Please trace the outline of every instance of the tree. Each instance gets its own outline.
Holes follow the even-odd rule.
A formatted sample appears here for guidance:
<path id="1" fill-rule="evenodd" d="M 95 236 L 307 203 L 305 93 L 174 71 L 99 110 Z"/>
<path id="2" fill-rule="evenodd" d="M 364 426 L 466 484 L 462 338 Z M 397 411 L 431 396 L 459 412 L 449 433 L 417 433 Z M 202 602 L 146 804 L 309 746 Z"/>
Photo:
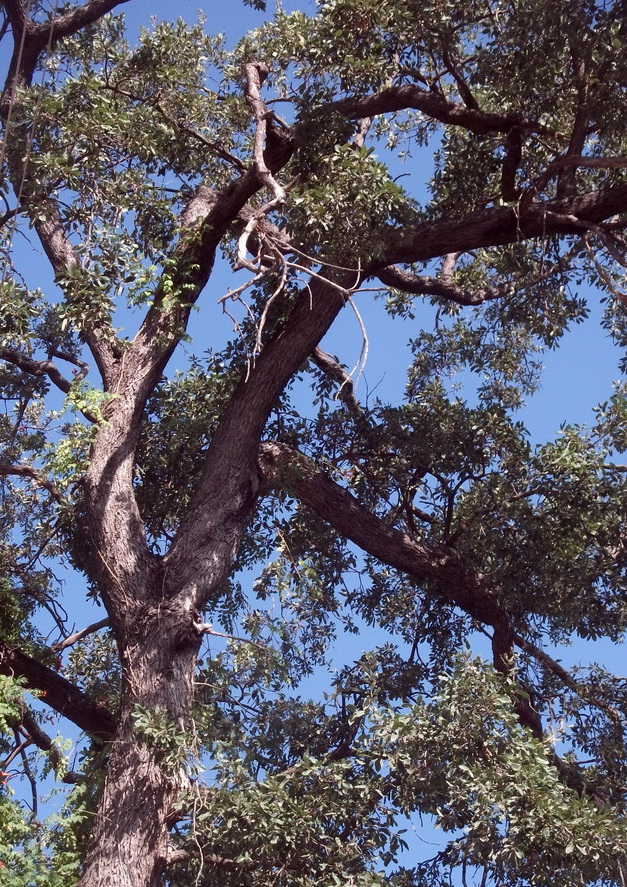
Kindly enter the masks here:
<path id="1" fill-rule="evenodd" d="M 565 427 L 557 441 L 533 447 L 515 412 L 538 383 L 538 355 L 588 314 L 577 288 L 590 282 L 604 294 L 606 329 L 620 346 L 627 338 L 623 275 L 627 197 L 625 9 L 621 2 L 461 0 L 328 0 L 313 14 L 279 12 L 230 52 L 200 24 L 158 24 L 129 47 L 116 0 L 61 5 L 3 0 L 2 41 L 14 49 L 3 93 L 1 344 L 3 515 L 0 553 L 2 718 L 6 778 L 18 761 L 33 786 L 41 763 L 72 787 L 56 822 L 46 826 L 3 790 L 4 865 L 12 867 L 10 884 L 139 887 L 177 885 L 449 884 L 449 874 L 482 885 L 624 884 L 627 875 L 625 681 L 598 666 L 568 672 L 551 650 L 574 637 L 621 639 L 627 623 L 625 465 L 627 401 L 621 386 L 599 407 L 593 428 Z M 340 313 L 377 297 L 391 315 L 412 319 L 418 303 L 433 305 L 439 321 L 430 332 L 412 325 L 411 364 L 403 403 L 360 402 L 349 371 L 319 344 Z M 380 627 L 382 645 L 336 671 L 326 702 L 301 699 L 298 684 L 328 663 L 334 634 L 357 632 L 364 624 Z M 70 564 L 107 616 L 69 636 L 54 569 Z M 448 841 L 434 859 L 403 866 L 405 816 L 435 816 Z M 185 362 L 180 350 L 212 320 L 215 307 L 234 317 L 232 338 Z M 54 711 L 83 731 L 81 761 L 70 769 L 62 745 L 49 734 L 46 711 Z M 37 287 L 23 234 L 44 250 L 52 277 Z M 198 303 L 219 262 L 236 274 L 232 287 Z M 460 369 L 476 374 L 474 401 L 455 395 L 449 378 Z M 436 163 L 428 197 L 421 193 L 420 166 L 428 151 Z M 472 655 L 467 645 L 486 635 L 492 661 Z M 56 640 L 43 636 L 42 610 L 59 626 Z M 254 568 L 259 578 L 245 592 L 237 576 Z"/>

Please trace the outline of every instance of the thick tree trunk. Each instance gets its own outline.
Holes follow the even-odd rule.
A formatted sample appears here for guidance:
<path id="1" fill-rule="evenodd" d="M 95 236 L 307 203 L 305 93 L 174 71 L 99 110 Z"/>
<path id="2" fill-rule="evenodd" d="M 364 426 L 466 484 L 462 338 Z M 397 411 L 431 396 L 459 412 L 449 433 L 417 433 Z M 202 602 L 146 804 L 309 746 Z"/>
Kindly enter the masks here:
<path id="1" fill-rule="evenodd" d="M 200 635 L 195 629 L 193 616 L 177 601 L 164 601 L 141 608 L 120 642 L 124 676 L 120 723 L 112 744 L 105 783 L 91 834 L 83 872 L 77 887 L 158 887 L 168 861 L 168 828 L 177 798 L 186 784 L 187 778 L 176 757 L 176 749 L 163 745 L 163 737 L 147 735 L 136 723 L 138 708 L 154 715 L 156 721 L 165 718 L 177 725 L 181 735 L 188 724 L 193 696 L 193 677 Z M 181 763 L 185 757 L 185 749 L 181 745 Z"/>

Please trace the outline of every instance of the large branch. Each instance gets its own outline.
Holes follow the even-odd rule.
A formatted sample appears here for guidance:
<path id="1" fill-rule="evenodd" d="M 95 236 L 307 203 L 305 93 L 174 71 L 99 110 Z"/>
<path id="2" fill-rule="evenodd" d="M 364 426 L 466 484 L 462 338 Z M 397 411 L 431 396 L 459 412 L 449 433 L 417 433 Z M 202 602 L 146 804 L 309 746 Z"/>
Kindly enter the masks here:
<path id="1" fill-rule="evenodd" d="M 135 580 L 156 567 L 155 560 L 148 550 L 145 531 L 134 494 L 134 460 L 146 401 L 158 383 L 173 352 L 183 336 L 192 307 L 210 276 L 217 248 L 227 229 L 262 183 L 255 171 L 248 171 L 220 193 L 201 185 L 183 215 L 179 240 L 172 253 L 163 282 L 157 289 L 153 304 L 107 387 L 116 395 L 105 407 L 107 423 L 100 427 L 92 446 L 89 466 L 85 479 L 91 539 L 94 549 L 93 567 L 98 576 L 101 589 L 109 588 L 104 600 L 112 617 L 129 608 L 145 584 Z M 165 301 L 171 292 L 180 293 L 180 300 Z M 112 599 L 123 597 L 123 606 L 116 606 Z"/>
<path id="2" fill-rule="evenodd" d="M 240 383 L 224 412 L 213 436 L 201 477 L 166 561 L 168 572 L 192 590 L 199 608 L 205 604 L 207 594 L 228 572 L 255 503 L 259 485 L 257 458 L 259 441 L 268 417 L 284 387 L 312 353 L 346 303 L 350 289 L 359 282 L 354 272 L 340 272 L 334 282 L 317 276 L 301 292 L 287 320 L 264 347 L 245 380 Z"/>
<path id="3" fill-rule="evenodd" d="M 568 198 L 541 202 L 533 202 L 526 206 L 494 207 L 469 213 L 460 217 L 390 229 L 385 236 L 387 243 L 383 248 L 383 254 L 369 270 L 372 274 L 389 265 L 429 261 L 445 254 L 462 252 L 557 235 L 581 235 L 619 214 L 627 212 L 627 184 L 621 184 L 613 187 Z"/>
<path id="4" fill-rule="evenodd" d="M 509 616 L 500 603 L 497 591 L 486 576 L 465 567 L 454 549 L 443 545 L 425 545 L 392 528 L 362 505 L 350 492 L 333 481 L 302 454 L 279 442 L 263 442 L 259 450 L 260 471 L 267 485 L 287 490 L 309 507 L 342 535 L 379 560 L 420 580 L 429 579 L 434 580 L 443 599 L 457 606 L 480 622 L 493 627 L 492 644 L 495 668 L 511 679 L 515 678 L 512 667 L 514 643 L 521 640 L 513 631 Z M 550 759 L 557 768 L 564 783 L 575 791 L 597 797 L 577 766 L 551 752 Z M 527 695 L 521 692 L 514 701 L 514 707 L 521 724 L 529 729 L 536 738 L 543 738 L 542 719 L 532 706 Z"/>
<path id="5" fill-rule="evenodd" d="M 258 443 L 268 416 L 285 385 L 312 353 L 345 303 L 349 292 L 365 274 L 376 274 L 392 263 L 422 261 L 452 253 L 557 233 L 582 233 L 586 228 L 614 215 L 627 205 L 627 184 L 608 191 L 528 206 L 523 216 L 515 208 L 499 207 L 472 213 L 464 217 L 389 231 L 383 255 L 360 275 L 343 272 L 337 284 L 317 278 L 302 292 L 286 322 L 263 348 L 247 378 L 236 390 L 213 436 L 202 474 L 167 560 L 169 572 L 181 579 L 198 606 L 205 604 L 207 591 L 224 577 L 254 505 L 257 486 L 255 463 Z M 469 607 L 477 606 L 477 598 L 471 595 L 465 600 Z M 462 594 L 463 582 L 457 591 Z"/>
<path id="6" fill-rule="evenodd" d="M 39 693 L 44 702 L 61 715 L 69 719 L 82 730 L 101 739 L 108 740 L 114 736 L 116 726 L 115 719 L 108 710 L 96 703 L 88 696 L 59 674 L 26 654 L 0 641 L 0 673 L 14 677 L 18 676 L 24 678 L 26 687 Z"/>
<path id="7" fill-rule="evenodd" d="M 383 114 L 404 110 L 418 110 L 427 116 L 446 124 L 460 126 L 476 134 L 486 134 L 492 132 L 508 133 L 515 125 L 525 132 L 539 133 L 562 139 L 561 135 L 535 121 L 513 114 L 495 114 L 449 100 L 442 93 L 429 91 L 415 84 L 393 86 L 371 95 L 362 97 L 350 97 L 327 105 L 324 111 L 334 111 L 350 118 L 368 118 Z"/>
<path id="8" fill-rule="evenodd" d="M 312 509 L 342 535 L 379 560 L 420 580 L 435 579 L 444 599 L 462 609 L 474 618 L 500 632 L 505 626 L 510 636 L 509 620 L 487 578 L 465 567 L 455 549 L 442 545 L 426 545 L 391 527 L 361 504 L 353 494 L 332 480 L 303 455 L 283 444 L 276 442 L 265 442 L 260 445 L 259 456 L 261 473 L 267 483 L 287 490 Z M 511 646 L 511 636 L 507 644 Z"/>

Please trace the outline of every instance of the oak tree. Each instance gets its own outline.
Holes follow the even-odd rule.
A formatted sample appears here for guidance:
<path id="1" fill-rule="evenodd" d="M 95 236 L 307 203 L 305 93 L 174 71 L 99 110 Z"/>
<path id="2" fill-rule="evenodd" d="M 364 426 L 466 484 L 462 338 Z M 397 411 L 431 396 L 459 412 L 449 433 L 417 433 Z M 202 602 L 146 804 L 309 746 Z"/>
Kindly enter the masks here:
<path id="1" fill-rule="evenodd" d="M 625 681 L 598 665 L 568 670 L 556 649 L 574 638 L 621 640 L 627 624 L 625 465 L 626 388 L 609 393 L 590 428 L 566 426 L 555 441 L 533 444 L 516 413 L 538 384 L 541 354 L 588 315 L 587 298 L 604 302 L 604 327 L 620 348 L 627 341 L 627 299 L 621 286 L 627 243 L 627 69 L 625 5 L 619 0 L 324 0 L 310 13 L 279 11 L 230 50 L 206 20 L 154 24 L 128 43 L 118 0 L 60 3 L 2 0 L 1 44 L 11 55 L 2 94 L 0 348 L 2 514 L 0 518 L 0 675 L 3 770 L 0 884 L 93 887 L 383 885 L 426 887 L 455 883 L 490 885 L 624 884 L 627 877 Z M 407 389 L 395 402 L 364 395 L 343 354 L 329 354 L 320 343 L 342 313 L 367 311 L 363 340 L 379 335 L 375 313 L 396 319 L 398 362 L 407 339 Z M 35 806 L 41 770 L 68 786 L 56 817 L 46 822 Z M 425 822 L 442 828 L 443 845 L 431 855 L 415 837 Z M 55 734 L 51 712 L 74 727 L 72 754 Z M 379 644 L 362 654 L 349 638 L 375 626 Z M 70 593 L 60 588 L 59 565 L 75 572 Z M 34 788 L 31 814 L 13 777 Z M 461 371 L 468 387 L 457 393 L 451 381 Z"/>

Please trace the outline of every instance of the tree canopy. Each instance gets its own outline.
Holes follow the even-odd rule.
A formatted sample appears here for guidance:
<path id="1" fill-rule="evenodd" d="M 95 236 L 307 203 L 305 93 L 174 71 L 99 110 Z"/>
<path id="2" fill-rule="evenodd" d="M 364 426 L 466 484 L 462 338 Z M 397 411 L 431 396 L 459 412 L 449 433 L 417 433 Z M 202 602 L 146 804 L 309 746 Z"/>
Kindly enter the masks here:
<path id="1" fill-rule="evenodd" d="M 0 44 L 8 57 L 1 102 L 0 512 L 0 883 L 26 887 L 386 887 L 620 885 L 627 882 L 627 683 L 599 663 L 566 669 L 559 650 L 577 639 L 621 641 L 627 627 L 626 386 L 617 383 L 586 426 L 565 425 L 556 440 L 532 442 L 518 411 L 541 383 L 541 356 L 588 316 L 590 300 L 602 301 L 606 344 L 625 365 L 627 227 L 627 23 L 624 2 L 567 0 L 323 0 L 307 11 L 277 11 L 234 46 L 212 32 L 211 7 L 197 22 L 147 23 L 136 41 L 126 39 L 122 0 L 75 3 L 1 0 Z M 407 386 L 396 402 L 365 394 L 357 381 L 378 321 L 362 321 L 364 310 L 398 320 L 398 340 L 388 360 L 407 369 Z M 340 315 L 352 311 L 363 330 L 364 354 L 355 370 L 320 344 Z M 59 785 L 53 815 L 37 801 L 42 786 Z M 434 824 L 443 838 L 434 849 L 420 838 Z M 63 591 L 62 571 L 72 570 L 71 591 Z"/>

